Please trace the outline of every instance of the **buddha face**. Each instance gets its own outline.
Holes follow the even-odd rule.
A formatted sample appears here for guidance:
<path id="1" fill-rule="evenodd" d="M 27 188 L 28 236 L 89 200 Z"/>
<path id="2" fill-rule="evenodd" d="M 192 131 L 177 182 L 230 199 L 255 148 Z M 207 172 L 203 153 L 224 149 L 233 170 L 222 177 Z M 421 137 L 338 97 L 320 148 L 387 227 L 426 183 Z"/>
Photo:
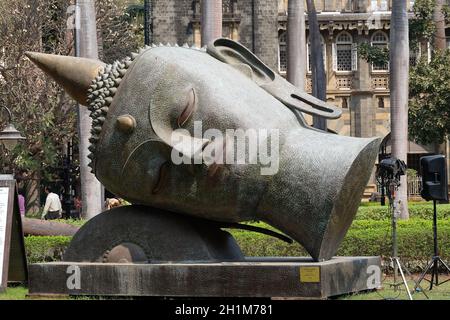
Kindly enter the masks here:
<path id="1" fill-rule="evenodd" d="M 133 202 L 171 209 L 212 219 L 232 221 L 240 221 L 253 217 L 256 206 L 269 177 L 265 176 L 261 169 L 272 168 L 274 175 L 278 170 L 276 165 L 284 137 L 292 130 L 308 130 L 292 111 L 238 70 L 214 58 L 203 51 L 177 47 L 158 47 L 144 51 L 133 62 L 123 78 L 111 104 L 100 133 L 95 153 L 95 172 L 100 181 L 110 190 Z M 249 146 L 249 136 L 246 148 L 237 150 L 230 139 L 217 139 L 220 135 L 224 138 L 230 130 L 237 130 L 246 135 L 256 134 L 256 146 Z M 205 153 L 214 150 L 208 154 L 209 158 L 220 156 L 216 151 L 221 150 L 222 161 L 215 163 L 206 161 Z M 269 154 L 271 162 L 249 161 L 255 148 L 257 160 Z M 234 159 L 245 158 L 245 163 L 225 160 L 231 151 L 236 151 Z M 173 160 L 177 155 L 182 156 L 183 162 Z"/>

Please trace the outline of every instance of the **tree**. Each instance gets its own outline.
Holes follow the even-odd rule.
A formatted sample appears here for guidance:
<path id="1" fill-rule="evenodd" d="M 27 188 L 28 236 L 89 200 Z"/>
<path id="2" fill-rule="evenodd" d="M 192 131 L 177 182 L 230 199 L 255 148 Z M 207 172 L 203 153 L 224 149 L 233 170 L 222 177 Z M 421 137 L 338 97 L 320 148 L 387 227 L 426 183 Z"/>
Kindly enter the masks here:
<path id="1" fill-rule="evenodd" d="M 390 56 L 390 77 L 391 133 L 392 156 L 407 162 L 408 142 L 408 92 L 409 58 L 409 33 L 408 14 L 406 1 L 393 1 L 391 23 Z M 406 175 L 401 177 L 401 184 L 396 195 L 396 199 L 400 207 L 400 218 L 405 219 L 409 219 L 407 196 L 407 180 Z"/>
<path id="2" fill-rule="evenodd" d="M 216 38 L 222 37 L 222 0 L 202 0 L 201 30 L 201 41 L 203 47 Z"/>
<path id="3" fill-rule="evenodd" d="M 77 113 L 74 103 L 56 83 L 48 77 L 24 56 L 24 52 L 32 51 L 66 55 L 74 55 L 72 30 L 67 29 L 69 19 L 74 13 L 68 9 L 72 2 L 68 0 L 1 0 L 0 5 L 0 104 L 8 106 L 12 111 L 15 125 L 27 139 L 8 153 L 0 146 L 0 172 L 7 168 L 9 172 L 13 171 L 21 186 L 26 190 L 27 214 L 37 213 L 40 208 L 40 186 L 49 183 L 58 183 L 60 179 L 57 168 L 61 166 L 63 151 L 68 141 L 73 140 L 75 144 L 78 138 L 76 127 Z M 97 0 L 98 15 L 97 20 L 102 36 L 103 52 L 102 61 L 111 62 L 117 58 L 127 55 L 139 46 L 141 27 L 127 14 L 125 4 L 120 4 L 120 0 Z M 0 118 L 0 128 L 4 126 L 6 118 L 1 113 Z"/>
<path id="4" fill-rule="evenodd" d="M 445 18 L 443 10 L 445 1 L 443 0 L 435 0 L 434 14 L 433 18 L 436 30 L 434 36 L 434 50 L 437 52 L 441 52 L 447 49 L 445 30 Z"/>
<path id="5" fill-rule="evenodd" d="M 112 63 L 117 60 L 123 59 L 124 57 L 137 50 L 144 42 L 144 29 L 142 16 L 144 12 L 140 15 L 136 12 L 138 5 L 131 6 L 122 0 L 96 0 L 96 10 L 97 30 L 99 50 L 99 56 L 100 60 L 106 63 Z"/>
<path id="6" fill-rule="evenodd" d="M 288 13 L 287 36 L 287 80 L 303 91 L 305 90 L 306 72 L 306 39 L 304 0 L 290 0 L 288 3 Z"/>
<path id="7" fill-rule="evenodd" d="M 91 173 L 89 166 L 90 160 L 88 156 L 90 152 L 88 149 L 90 145 L 89 139 L 91 135 L 90 131 L 92 126 L 92 120 L 90 117 L 90 111 L 84 106 L 78 105 L 78 125 L 79 147 L 80 176 L 81 180 L 81 189 L 82 209 L 83 217 L 89 219 L 103 211 L 103 191 L 102 186 L 93 173 Z M 79 9 L 80 15 L 80 29 L 76 31 L 76 45 L 77 49 L 76 55 L 82 57 L 93 59 L 98 59 L 98 51 L 95 4 L 93 0 L 77 0 L 76 4 Z"/>
<path id="8" fill-rule="evenodd" d="M 443 5 L 443 1 L 427 0 L 420 0 L 415 2 L 415 8 L 416 16 L 420 17 L 414 25 L 420 38 L 425 42 L 434 42 L 434 47 L 437 48 L 431 58 L 430 63 L 425 56 L 420 61 L 411 71 L 410 78 L 409 135 L 418 142 L 424 144 L 444 144 L 450 133 L 450 106 L 449 101 L 450 57 L 450 52 L 446 48 L 446 44 L 443 40 L 442 31 L 442 25 L 448 22 L 448 5 Z"/>
<path id="9" fill-rule="evenodd" d="M 434 20 L 435 0 L 416 0 L 413 9 L 414 15 L 410 20 L 409 26 L 409 30 L 410 52 L 419 52 L 427 53 L 429 44 L 432 40 L 436 30 L 436 26 Z"/>
<path id="10" fill-rule="evenodd" d="M 9 153 L 4 150 L 0 150 L 0 168 L 8 167 L 9 172 L 14 171 L 21 185 L 25 188 L 27 204 L 27 213 L 36 213 L 40 207 L 40 189 L 41 181 L 53 181 L 57 178 L 50 169 L 57 166 L 64 143 L 75 135 L 75 114 L 70 100 L 60 88 L 25 58 L 24 52 L 31 50 L 65 55 L 70 54 L 73 44 L 66 27 L 66 15 L 67 1 L 59 0 L 1 0 L 0 5 L 0 104 L 8 106 L 12 111 L 15 125 L 27 139 Z M 0 115 L 0 121 L 5 119 Z M 3 121 L 0 126 L 4 125 Z"/>
<path id="11" fill-rule="evenodd" d="M 306 0 L 308 13 L 309 36 L 311 48 L 310 54 L 312 74 L 312 95 L 321 100 L 326 101 L 326 75 L 325 71 L 321 37 L 319 27 L 314 1 L 310 0 Z M 319 129 L 326 130 L 327 128 L 326 119 L 318 116 L 313 116 L 313 126 Z"/>
<path id="12" fill-rule="evenodd" d="M 436 25 L 434 20 L 435 4 L 435 0 L 416 0 L 413 9 L 413 15 L 409 20 L 409 46 L 411 52 L 417 52 L 420 48 L 422 52 L 427 52 L 427 43 L 432 41 L 436 31 Z M 384 48 L 373 46 L 366 42 L 364 42 L 358 45 L 358 54 L 370 64 L 379 65 L 387 64 L 389 62 L 390 52 L 389 48 Z M 445 5 L 443 9 L 447 8 Z"/>
<path id="13" fill-rule="evenodd" d="M 429 144 L 433 143 L 442 144 L 450 135 L 450 53 L 448 50 L 442 54 L 434 55 L 429 64 L 426 59 L 422 59 L 415 68 L 411 71 L 410 78 L 410 98 L 409 121 L 409 135 L 421 144 Z"/>

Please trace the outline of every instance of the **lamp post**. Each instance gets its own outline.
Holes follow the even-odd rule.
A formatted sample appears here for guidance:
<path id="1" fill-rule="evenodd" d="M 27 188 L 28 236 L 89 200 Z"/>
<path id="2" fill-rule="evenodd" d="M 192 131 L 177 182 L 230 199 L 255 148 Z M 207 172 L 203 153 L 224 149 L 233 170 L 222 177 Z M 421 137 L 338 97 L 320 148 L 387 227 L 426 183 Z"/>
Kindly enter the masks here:
<path id="1" fill-rule="evenodd" d="M 10 109 L 5 106 L 0 106 L 8 112 L 8 120 L 6 128 L 2 131 L 0 133 L 0 144 L 3 144 L 7 150 L 11 151 L 16 145 L 20 140 L 25 140 L 26 138 L 22 136 L 20 132 L 15 128 L 11 121 L 12 119 L 12 115 Z"/>
<path id="2" fill-rule="evenodd" d="M 144 39 L 145 45 L 150 45 L 152 41 L 151 36 L 151 19 L 152 5 L 152 1 L 150 0 L 144 0 Z"/>

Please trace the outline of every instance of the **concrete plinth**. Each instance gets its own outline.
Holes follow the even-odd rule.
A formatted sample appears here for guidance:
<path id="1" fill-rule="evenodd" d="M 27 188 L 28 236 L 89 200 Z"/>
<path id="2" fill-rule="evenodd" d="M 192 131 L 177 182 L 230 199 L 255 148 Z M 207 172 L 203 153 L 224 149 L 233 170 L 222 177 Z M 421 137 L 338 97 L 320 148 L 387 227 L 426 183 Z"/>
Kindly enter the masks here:
<path id="1" fill-rule="evenodd" d="M 64 294 L 73 295 L 128 296 L 203 297 L 274 297 L 297 298 L 322 298 L 370 289 L 372 284 L 380 280 L 380 257 L 337 257 L 325 262 L 313 262 L 308 258 L 248 258 L 242 262 L 204 263 L 125 264 L 113 263 L 95 263 L 65 262 L 32 264 L 29 268 L 29 289 L 30 295 Z"/>

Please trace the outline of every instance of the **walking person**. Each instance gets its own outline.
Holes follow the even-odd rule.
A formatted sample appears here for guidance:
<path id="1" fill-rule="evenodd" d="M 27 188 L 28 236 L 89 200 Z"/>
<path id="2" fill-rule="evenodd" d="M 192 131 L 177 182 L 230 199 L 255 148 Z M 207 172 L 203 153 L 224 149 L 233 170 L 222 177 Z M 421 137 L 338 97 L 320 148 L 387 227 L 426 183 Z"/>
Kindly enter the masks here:
<path id="1" fill-rule="evenodd" d="M 80 219 L 81 218 L 82 210 L 82 202 L 79 196 L 77 196 L 74 199 L 75 212 L 76 211 L 74 218 L 76 219 Z"/>
<path id="2" fill-rule="evenodd" d="M 45 187 L 45 192 L 47 195 L 45 204 L 44 209 L 41 216 L 41 219 L 50 220 L 57 219 L 61 218 L 62 205 L 59 197 L 57 194 L 52 192 L 49 187 Z"/>
<path id="3" fill-rule="evenodd" d="M 24 191 L 21 189 L 19 189 L 18 194 L 18 202 L 20 214 L 21 216 L 25 216 L 26 207 L 25 204 Z"/>

